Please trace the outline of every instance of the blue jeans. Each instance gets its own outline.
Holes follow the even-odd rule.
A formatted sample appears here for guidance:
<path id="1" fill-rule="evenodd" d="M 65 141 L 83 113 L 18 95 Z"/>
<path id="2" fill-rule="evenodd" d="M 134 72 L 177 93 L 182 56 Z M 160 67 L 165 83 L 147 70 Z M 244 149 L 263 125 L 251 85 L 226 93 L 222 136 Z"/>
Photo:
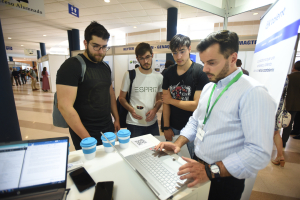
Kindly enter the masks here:
<path id="1" fill-rule="evenodd" d="M 159 130 L 157 120 L 153 125 L 149 126 L 139 126 L 135 125 L 127 124 L 127 129 L 131 132 L 131 136 L 130 136 L 131 138 L 144 135 L 148 134 L 152 134 L 154 136 L 159 136 L 160 134 L 159 135 Z"/>
<path id="2" fill-rule="evenodd" d="M 190 154 L 190 157 L 193 158 L 194 154 L 194 141 L 190 142 L 188 142 L 187 145 L 188 150 Z M 182 130 L 173 129 L 175 128 L 170 127 L 172 130 L 175 136 L 176 135 L 180 135 L 180 131 Z"/>

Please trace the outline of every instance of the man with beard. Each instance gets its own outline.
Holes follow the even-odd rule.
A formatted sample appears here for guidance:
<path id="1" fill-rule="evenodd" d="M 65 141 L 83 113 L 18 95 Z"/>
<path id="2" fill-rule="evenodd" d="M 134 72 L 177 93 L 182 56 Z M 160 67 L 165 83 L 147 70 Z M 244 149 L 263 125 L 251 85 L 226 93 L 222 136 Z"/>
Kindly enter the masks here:
<path id="1" fill-rule="evenodd" d="M 167 141 L 172 141 L 174 135 L 179 135 L 181 130 L 187 123 L 190 116 L 192 116 L 193 112 L 197 107 L 200 95 L 203 88 L 209 81 L 206 75 L 202 70 L 203 66 L 197 63 L 194 63 L 190 58 L 191 46 L 191 42 L 189 37 L 177 33 L 170 41 L 170 47 L 174 59 L 177 64 L 169 67 L 164 74 L 163 85 L 163 103 L 164 135 Z M 187 144 L 187 145 L 191 158 L 194 153 L 194 145 L 192 142 Z"/>
<path id="2" fill-rule="evenodd" d="M 260 169 L 266 167 L 270 160 L 273 146 L 274 120 L 276 105 L 266 88 L 250 77 L 243 74 L 242 70 L 236 66 L 237 56 L 239 45 L 239 39 L 236 33 L 226 30 L 210 34 L 210 35 L 198 44 L 197 49 L 200 53 L 200 58 L 204 65 L 203 71 L 205 72 L 212 83 L 207 84 L 202 91 L 197 109 L 193 113 L 184 129 L 181 131 L 180 136 L 174 143 L 168 142 L 161 143 L 155 147 L 156 150 L 161 149 L 173 150 L 176 154 L 184 144 L 190 141 L 194 141 L 195 147 L 195 154 L 194 159 L 182 158 L 188 163 L 179 168 L 178 175 L 182 175 L 181 179 L 193 178 L 194 182 L 188 184 L 188 187 L 211 180 L 209 196 L 209 200 L 225 199 L 232 200 L 240 199 L 244 189 L 244 183 L 246 178 L 255 177 Z"/>
<path id="3" fill-rule="evenodd" d="M 103 60 L 109 47 L 107 45 L 110 35 L 106 29 L 101 25 L 94 21 L 85 29 L 85 38 L 84 43 L 86 51 L 82 54 L 79 54 L 83 59 L 86 64 L 86 70 L 83 82 L 81 82 L 82 78 L 81 76 L 82 68 L 81 64 L 77 58 L 72 57 L 66 60 L 61 66 L 57 73 L 57 78 L 56 82 L 57 90 L 58 108 L 69 126 L 69 130 L 76 150 L 81 149 L 80 144 L 81 140 L 87 137 L 94 137 L 97 141 L 97 146 L 102 144 L 100 131 L 105 132 L 111 132 L 118 131 L 120 128 L 115 96 L 111 82 L 111 71 L 108 65 Z M 112 122 L 111 113 L 115 120 L 114 125 Z"/>
<path id="4" fill-rule="evenodd" d="M 130 83 L 129 72 L 127 71 L 124 75 L 120 92 L 119 99 L 123 107 L 129 111 L 126 120 L 127 128 L 131 133 L 131 137 L 135 137 L 151 133 L 151 134 L 159 136 L 159 131 L 156 114 L 162 104 L 161 100 L 162 90 L 162 85 L 163 77 L 160 73 L 153 72 L 152 68 L 152 64 L 153 54 L 151 47 L 148 43 L 139 43 L 135 50 L 136 58 L 140 64 L 141 67 L 135 68 L 135 72 L 136 76 L 132 84 L 132 88 L 130 98 L 130 105 L 126 99 L 126 95 L 130 88 Z"/>

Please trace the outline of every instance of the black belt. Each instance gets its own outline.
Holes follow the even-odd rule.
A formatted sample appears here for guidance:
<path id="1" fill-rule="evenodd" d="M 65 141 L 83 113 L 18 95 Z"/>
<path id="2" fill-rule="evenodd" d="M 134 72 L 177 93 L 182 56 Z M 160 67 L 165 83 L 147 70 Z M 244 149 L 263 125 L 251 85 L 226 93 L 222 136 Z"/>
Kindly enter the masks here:
<path id="1" fill-rule="evenodd" d="M 204 165 L 208 165 L 208 163 L 207 163 L 201 159 L 196 156 L 196 155 L 195 153 L 193 159 L 200 163 Z"/>

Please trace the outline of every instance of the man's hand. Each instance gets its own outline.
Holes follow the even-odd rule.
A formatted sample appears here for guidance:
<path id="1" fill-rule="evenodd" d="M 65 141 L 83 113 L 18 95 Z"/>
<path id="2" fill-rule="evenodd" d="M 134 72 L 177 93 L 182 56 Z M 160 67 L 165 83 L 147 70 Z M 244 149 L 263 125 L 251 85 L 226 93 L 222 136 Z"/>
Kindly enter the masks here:
<path id="1" fill-rule="evenodd" d="M 115 132 L 118 132 L 120 129 L 120 124 L 119 120 L 115 120 L 114 125 Z"/>
<path id="2" fill-rule="evenodd" d="M 162 151 L 162 149 L 164 149 L 170 151 L 174 151 L 174 153 L 178 153 L 181 149 L 180 147 L 175 144 L 171 142 L 161 142 L 156 146 L 153 148 L 156 150 Z"/>
<path id="3" fill-rule="evenodd" d="M 170 89 L 168 89 L 168 92 L 164 92 L 162 96 L 162 99 L 163 103 L 167 104 L 171 104 L 171 102 L 173 99 L 170 93 Z"/>
<path id="4" fill-rule="evenodd" d="M 132 108 L 132 110 L 130 112 L 135 119 L 141 120 L 144 118 L 141 116 L 136 114 L 134 108 Z"/>
<path id="5" fill-rule="evenodd" d="M 190 183 L 186 186 L 191 187 L 192 187 L 198 184 L 199 183 L 203 183 L 209 181 L 209 179 L 206 173 L 205 169 L 205 165 L 202 164 L 192 159 L 183 157 L 181 158 L 187 162 L 187 163 L 179 168 L 178 176 L 179 175 L 183 175 L 183 176 L 180 177 L 181 180 L 188 179 L 193 179 L 194 181 Z M 187 174 L 185 175 L 182 174 Z"/>
<path id="6" fill-rule="evenodd" d="M 146 113 L 146 121 L 148 122 L 153 120 L 155 116 L 157 111 L 155 110 L 157 109 L 152 109 Z"/>
<path id="7" fill-rule="evenodd" d="M 166 139 L 166 140 L 171 141 L 173 140 L 174 134 L 173 130 L 170 128 L 168 130 L 164 130 L 164 135 Z"/>

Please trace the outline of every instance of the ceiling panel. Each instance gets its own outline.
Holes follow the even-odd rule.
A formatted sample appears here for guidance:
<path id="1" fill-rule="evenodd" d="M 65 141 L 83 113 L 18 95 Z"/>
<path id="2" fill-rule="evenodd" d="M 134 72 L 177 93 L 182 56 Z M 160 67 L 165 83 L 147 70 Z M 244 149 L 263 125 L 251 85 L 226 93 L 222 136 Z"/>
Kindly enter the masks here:
<path id="1" fill-rule="evenodd" d="M 133 17 L 132 12 L 136 12 L 134 11 L 129 12 L 131 13 L 127 12 L 114 13 L 115 16 L 119 18 L 125 18 L 132 17 L 132 15 Z"/>
<path id="2" fill-rule="evenodd" d="M 134 17 L 147 16 L 147 12 L 146 14 L 145 10 L 139 10 L 135 11 L 130 11 L 130 14 Z"/>
<path id="3" fill-rule="evenodd" d="M 147 17 L 141 17 L 135 18 L 140 22 L 152 22 L 152 21 L 149 16 L 145 16 Z"/>
<path id="4" fill-rule="evenodd" d="M 138 21 L 134 18 L 123 18 L 122 21 L 126 22 L 124 23 L 136 22 Z"/>
<path id="5" fill-rule="evenodd" d="M 147 12 L 148 16 L 163 15 L 162 9 L 150 9 L 145 11 Z"/>
<path id="6" fill-rule="evenodd" d="M 158 1 L 143 1 L 145 2 L 140 2 L 141 6 L 145 9 L 150 9 L 161 8 L 161 7 Z"/>
<path id="7" fill-rule="evenodd" d="M 139 4 L 141 3 L 136 2 L 138 3 L 130 3 L 122 4 L 122 6 L 128 11 L 137 10 L 141 10 L 144 8 Z"/>
<path id="8" fill-rule="evenodd" d="M 122 5 L 120 5 L 122 4 L 118 5 L 104 6 L 106 7 L 102 9 L 107 9 L 111 12 L 115 13 L 116 12 L 122 12 L 126 11 Z M 101 13 L 101 10 L 100 11 Z"/>

